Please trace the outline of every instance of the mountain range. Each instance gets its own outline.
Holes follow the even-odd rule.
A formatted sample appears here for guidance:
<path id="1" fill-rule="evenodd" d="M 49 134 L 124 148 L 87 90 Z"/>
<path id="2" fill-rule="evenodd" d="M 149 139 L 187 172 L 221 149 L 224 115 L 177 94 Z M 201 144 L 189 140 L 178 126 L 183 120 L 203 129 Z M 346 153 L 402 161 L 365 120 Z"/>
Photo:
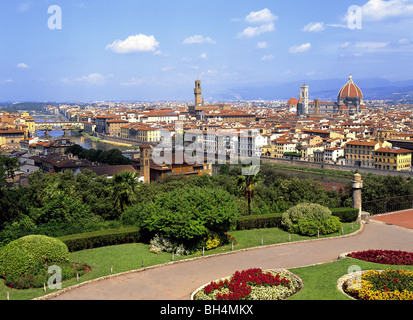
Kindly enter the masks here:
<path id="1" fill-rule="evenodd" d="M 292 97 L 298 98 L 301 86 L 305 81 L 295 81 L 281 84 L 262 84 L 241 86 L 224 91 L 217 92 L 214 97 L 223 100 L 287 100 Z M 390 81 L 385 79 L 373 78 L 365 78 L 367 79 L 354 80 L 355 84 L 359 86 L 362 91 L 365 100 L 390 100 L 413 99 L 413 80 L 397 81 Z M 342 79 L 327 79 L 323 80 L 306 80 L 305 84 L 309 86 L 309 92 L 310 100 L 317 99 L 328 101 L 336 101 L 339 90 L 347 83 Z"/>

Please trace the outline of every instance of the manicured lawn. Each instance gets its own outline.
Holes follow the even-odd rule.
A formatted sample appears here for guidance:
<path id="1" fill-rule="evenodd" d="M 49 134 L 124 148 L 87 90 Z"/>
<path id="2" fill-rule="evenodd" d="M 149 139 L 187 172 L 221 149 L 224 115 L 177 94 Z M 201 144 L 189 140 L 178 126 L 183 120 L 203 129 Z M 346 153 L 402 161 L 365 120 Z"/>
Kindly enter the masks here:
<path id="1" fill-rule="evenodd" d="M 413 266 L 403 266 L 387 265 L 368 262 L 350 258 L 346 258 L 334 262 L 307 267 L 290 269 L 290 271 L 298 276 L 303 280 L 304 286 L 302 290 L 295 295 L 289 298 L 288 300 L 352 300 L 348 296 L 339 291 L 337 287 L 337 280 L 349 272 L 349 268 L 353 266 L 357 266 L 361 268 L 361 270 L 375 270 L 396 269 L 413 270 Z M 352 268 L 350 272 L 355 271 Z"/>
<path id="2" fill-rule="evenodd" d="M 146 267 L 166 263 L 172 261 L 172 255 L 167 253 L 156 254 L 150 253 L 146 244 L 138 243 L 113 246 L 84 250 L 76 252 L 70 254 L 70 261 L 85 264 L 91 267 L 92 271 L 79 278 L 80 283 L 86 281 L 109 275 L 112 267 L 114 273 L 119 273 L 131 270 L 142 268 L 142 261 L 145 268 Z M 233 250 L 238 250 L 253 247 L 260 246 L 262 239 L 264 245 L 275 244 L 289 242 L 289 234 L 277 228 L 267 229 L 236 231 L 229 233 L 238 240 Z M 0 300 L 6 300 L 6 292 L 9 292 L 10 300 L 27 300 L 44 295 L 43 288 L 37 289 L 17 290 L 8 288 L 4 284 L 4 280 L 0 278 Z M 232 251 L 231 244 L 208 251 L 205 251 L 205 255 L 209 255 Z M 344 235 L 358 230 L 359 224 L 353 224 L 353 230 L 350 224 L 344 224 Z M 202 250 L 189 256 L 174 257 L 174 261 L 202 256 Z M 77 283 L 75 279 L 62 282 L 62 288 L 68 287 Z M 296 235 L 291 235 L 291 241 L 299 241 L 309 239 L 309 237 L 303 237 Z M 338 233 L 329 236 L 335 236 L 342 235 L 341 231 Z M 47 293 L 53 292 L 48 289 Z"/>

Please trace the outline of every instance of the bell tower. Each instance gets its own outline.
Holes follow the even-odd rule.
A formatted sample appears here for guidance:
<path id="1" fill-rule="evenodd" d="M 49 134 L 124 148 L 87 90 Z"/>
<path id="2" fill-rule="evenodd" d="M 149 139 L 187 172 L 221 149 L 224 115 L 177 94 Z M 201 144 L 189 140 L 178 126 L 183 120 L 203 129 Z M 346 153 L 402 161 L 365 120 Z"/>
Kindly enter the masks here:
<path id="1" fill-rule="evenodd" d="M 300 87 L 300 99 L 302 103 L 303 113 L 303 114 L 307 115 L 309 112 L 309 87 L 305 84 Z"/>
<path id="2" fill-rule="evenodd" d="M 144 178 L 144 183 L 150 183 L 150 157 L 151 155 L 150 150 L 151 150 L 150 146 L 140 146 L 140 173 Z"/>
<path id="3" fill-rule="evenodd" d="M 201 97 L 202 93 L 201 85 L 201 81 L 197 79 L 195 82 L 194 94 L 195 96 L 195 106 L 201 105 L 202 103 Z"/>

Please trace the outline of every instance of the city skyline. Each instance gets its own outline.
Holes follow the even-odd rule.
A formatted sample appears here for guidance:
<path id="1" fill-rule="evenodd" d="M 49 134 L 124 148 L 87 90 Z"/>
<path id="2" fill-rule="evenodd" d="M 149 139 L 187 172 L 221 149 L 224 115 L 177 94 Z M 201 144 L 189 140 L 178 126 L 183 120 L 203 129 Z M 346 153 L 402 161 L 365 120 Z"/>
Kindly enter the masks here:
<path id="1" fill-rule="evenodd" d="M 413 39 L 409 31 L 413 28 L 413 0 L 372 0 L 331 2 L 319 0 L 309 2 L 295 1 L 225 1 L 191 2 L 182 0 L 149 2 L 127 0 L 120 4 L 113 1 L 51 1 L 45 0 L 13 1 L 7 0 L 0 3 L 2 36 L 0 94 L 0 101 L 24 101 L 181 100 L 191 100 L 194 79 L 201 78 L 205 99 L 212 99 L 223 94 L 237 98 L 236 88 L 246 86 L 277 85 L 288 82 L 333 79 L 343 79 L 343 84 L 351 73 L 355 79 L 373 78 L 394 81 L 410 80 Z M 361 9 L 360 25 L 350 29 L 348 11 L 352 5 Z"/>

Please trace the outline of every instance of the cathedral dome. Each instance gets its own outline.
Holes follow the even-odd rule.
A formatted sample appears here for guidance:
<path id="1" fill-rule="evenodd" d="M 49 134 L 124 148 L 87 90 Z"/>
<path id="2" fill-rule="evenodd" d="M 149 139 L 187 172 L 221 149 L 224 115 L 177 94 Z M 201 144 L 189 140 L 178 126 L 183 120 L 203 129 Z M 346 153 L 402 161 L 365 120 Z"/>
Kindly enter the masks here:
<path id="1" fill-rule="evenodd" d="M 293 97 L 294 98 L 289 99 L 289 101 L 287 103 L 288 106 L 296 106 L 298 103 L 297 99 Z"/>
<path id="2" fill-rule="evenodd" d="M 358 98 L 362 99 L 363 97 L 362 91 L 360 89 L 353 81 L 351 74 L 350 74 L 348 82 L 343 86 L 339 92 L 338 97 L 338 99 L 351 98 Z"/>
<path id="3" fill-rule="evenodd" d="M 345 105 L 341 105 L 339 108 L 339 110 L 348 110 L 348 109 Z"/>

